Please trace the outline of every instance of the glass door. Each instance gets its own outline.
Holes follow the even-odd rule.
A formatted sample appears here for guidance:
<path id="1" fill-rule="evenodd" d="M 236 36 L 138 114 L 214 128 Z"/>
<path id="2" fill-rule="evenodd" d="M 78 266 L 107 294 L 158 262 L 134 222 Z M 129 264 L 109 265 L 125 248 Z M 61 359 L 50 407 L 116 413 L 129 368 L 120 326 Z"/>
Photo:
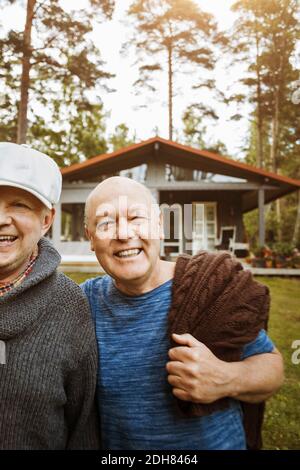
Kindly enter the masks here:
<path id="1" fill-rule="evenodd" d="M 198 251 L 203 250 L 213 251 L 216 243 L 217 228 L 216 211 L 216 203 L 207 203 L 193 202 L 193 254 L 196 254 Z"/>

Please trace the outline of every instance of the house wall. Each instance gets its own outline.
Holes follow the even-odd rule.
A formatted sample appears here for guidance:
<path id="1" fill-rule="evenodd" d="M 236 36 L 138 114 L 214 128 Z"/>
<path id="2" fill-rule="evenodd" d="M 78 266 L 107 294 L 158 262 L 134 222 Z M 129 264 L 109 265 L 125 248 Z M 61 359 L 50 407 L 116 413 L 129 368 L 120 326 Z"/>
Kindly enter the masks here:
<path id="1" fill-rule="evenodd" d="M 165 203 L 171 205 L 177 203 L 184 205 L 192 204 L 192 202 L 217 202 L 217 236 L 220 237 L 220 228 L 223 226 L 236 226 L 236 242 L 244 242 L 244 231 L 242 207 L 242 192 L 236 191 L 161 191 L 159 202 L 161 204 Z M 186 233 L 189 233 L 189 230 L 184 230 L 184 246 L 189 240 L 185 237 Z"/>
<path id="2" fill-rule="evenodd" d="M 242 193 L 231 192 L 227 193 L 225 192 L 222 194 L 217 193 L 216 197 L 217 199 L 217 208 L 218 230 L 218 238 L 220 235 L 220 230 L 221 226 L 236 226 L 236 241 L 241 242 L 245 241 L 244 239 L 245 231 L 243 222 L 242 203 Z"/>

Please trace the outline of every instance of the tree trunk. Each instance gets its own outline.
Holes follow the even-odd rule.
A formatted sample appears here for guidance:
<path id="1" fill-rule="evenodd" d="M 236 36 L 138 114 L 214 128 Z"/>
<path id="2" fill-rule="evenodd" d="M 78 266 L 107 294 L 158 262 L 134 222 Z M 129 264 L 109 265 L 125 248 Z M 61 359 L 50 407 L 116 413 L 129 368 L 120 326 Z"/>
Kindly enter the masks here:
<path id="1" fill-rule="evenodd" d="M 274 173 L 277 173 L 278 169 L 277 153 L 278 139 L 279 115 L 279 109 L 278 90 L 276 90 L 275 95 L 275 105 L 274 114 L 272 118 L 272 131 L 271 154 L 271 160 Z M 281 222 L 282 224 L 281 215 L 281 208 L 280 199 L 277 199 L 275 203 L 276 205 L 276 216 L 278 225 L 277 234 L 278 241 L 281 242 L 282 240 L 282 231 Z"/>
<path id="2" fill-rule="evenodd" d="M 256 30 L 256 64 L 257 86 L 257 166 L 262 169 L 264 165 L 263 154 L 263 125 L 262 108 L 261 85 L 260 67 L 259 60 L 260 56 L 259 41 L 258 33 Z"/>
<path id="3" fill-rule="evenodd" d="M 273 44 L 274 56 L 278 50 L 281 51 L 279 62 L 279 67 L 275 73 L 274 69 L 272 78 L 273 82 L 273 95 L 274 101 L 272 117 L 271 128 L 272 137 L 270 157 L 274 173 L 277 173 L 279 165 L 278 158 L 279 129 L 280 123 L 280 102 L 281 92 L 284 87 L 284 62 L 283 57 L 286 52 L 286 34 L 283 38 L 283 43 L 277 42 L 275 33 L 273 33 Z M 276 199 L 276 212 L 278 227 L 277 233 L 278 241 L 282 242 L 282 228 L 281 205 L 280 199 Z M 284 9 L 282 15 L 286 14 L 287 1 L 284 5 Z"/>
<path id="4" fill-rule="evenodd" d="M 18 120 L 17 143 L 21 144 L 26 143 L 27 127 L 28 100 L 30 83 L 30 70 L 31 66 L 30 61 L 32 53 L 31 46 L 31 34 L 34 11 L 36 0 L 28 0 L 27 5 L 27 9 L 26 20 L 23 38 L 23 49 L 22 68 L 20 98 L 20 102 L 18 116 Z"/>
<path id="5" fill-rule="evenodd" d="M 173 140 L 173 73 L 172 52 L 172 45 L 169 45 L 168 50 L 168 83 L 169 113 L 169 140 Z"/>
<path id="6" fill-rule="evenodd" d="M 277 86 L 274 91 L 274 110 L 272 118 L 271 127 L 272 138 L 271 141 L 270 157 L 272 165 L 273 170 L 274 174 L 278 172 L 278 155 L 277 157 L 279 130 L 279 90 Z M 278 241 L 282 241 L 281 212 L 281 208 L 280 199 L 276 199 L 276 215 L 277 219 L 278 227 L 277 233 Z"/>
<path id="7" fill-rule="evenodd" d="M 257 166 L 258 168 L 262 168 L 264 167 L 263 158 L 263 127 L 261 108 L 260 104 L 258 104 L 257 111 Z M 260 89 L 260 85 L 258 85 L 259 90 L 258 91 L 258 100 L 261 100 L 260 96 L 261 94 Z"/>
<path id="8" fill-rule="evenodd" d="M 292 241 L 292 242 L 296 247 L 296 244 L 298 240 L 299 231 L 300 227 L 300 191 L 298 191 L 298 205 L 297 212 L 294 229 Z"/>
<path id="9" fill-rule="evenodd" d="M 277 86 L 274 91 L 274 106 L 272 119 L 271 124 L 271 140 L 270 157 L 272 165 L 273 172 L 277 174 L 278 168 L 278 155 L 277 157 L 279 130 L 279 90 Z"/>

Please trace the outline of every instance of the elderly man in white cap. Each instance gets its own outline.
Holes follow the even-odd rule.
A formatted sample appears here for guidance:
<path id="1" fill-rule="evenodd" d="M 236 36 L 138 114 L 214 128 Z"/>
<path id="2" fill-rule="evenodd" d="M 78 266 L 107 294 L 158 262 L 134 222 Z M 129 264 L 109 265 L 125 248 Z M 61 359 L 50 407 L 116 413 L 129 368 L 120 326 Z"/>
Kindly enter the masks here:
<path id="1" fill-rule="evenodd" d="M 50 157 L 28 147 L 11 143 L 0 143 L 0 439 L 0 449 L 92 449 L 99 448 L 98 422 L 94 404 L 97 364 L 97 352 L 95 338 L 88 305 L 79 287 L 57 270 L 61 257 L 44 236 L 51 226 L 55 213 L 54 204 L 58 202 L 61 190 L 61 175 L 58 167 Z"/>

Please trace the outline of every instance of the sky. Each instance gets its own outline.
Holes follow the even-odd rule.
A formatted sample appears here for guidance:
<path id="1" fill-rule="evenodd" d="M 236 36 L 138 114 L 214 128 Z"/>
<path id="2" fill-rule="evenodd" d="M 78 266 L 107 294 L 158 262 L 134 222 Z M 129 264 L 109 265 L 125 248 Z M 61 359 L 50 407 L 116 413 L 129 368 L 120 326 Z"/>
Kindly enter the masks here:
<path id="1" fill-rule="evenodd" d="M 92 36 L 94 42 L 100 49 L 107 70 L 117 76 L 108 83 L 110 87 L 117 91 L 108 93 L 98 89 L 97 95 L 101 97 L 105 109 L 108 113 L 107 123 L 107 134 L 112 133 L 116 125 L 124 122 L 128 125 L 131 135 L 135 134 L 137 141 L 145 140 L 154 136 L 157 128 L 160 136 L 168 139 L 167 77 L 166 73 L 161 76 L 158 91 L 152 95 L 136 96 L 133 84 L 137 77 L 137 69 L 134 65 L 134 56 L 125 57 L 121 55 L 120 50 L 123 43 L 128 37 L 129 32 L 124 23 L 127 9 L 132 0 L 116 0 L 116 9 L 112 21 L 107 21 L 101 25 L 95 24 Z M 191 103 L 199 101 L 213 104 L 220 118 L 216 124 L 210 124 L 208 128 L 208 139 L 212 141 L 221 140 L 226 144 L 229 153 L 237 158 L 241 157 L 241 151 L 247 131 L 247 116 L 248 108 L 243 110 L 245 118 L 238 122 L 231 120 L 230 116 L 236 113 L 235 106 L 223 106 L 208 98 L 207 93 L 192 90 L 192 83 L 190 75 L 177 72 L 175 81 L 174 114 L 174 130 L 182 128 L 181 120 L 184 109 Z M 234 0 L 195 0 L 203 10 L 213 13 L 221 29 L 226 29 L 232 26 L 234 19 L 234 14 L 230 11 L 230 7 Z M 25 9 L 21 6 L 23 2 L 17 2 L 16 6 L 7 8 L 0 13 L 4 29 L 10 28 L 23 29 L 25 20 Z M 240 71 L 235 68 L 227 66 L 226 61 L 218 65 L 213 72 L 218 87 L 226 92 L 229 86 L 236 82 L 236 89 L 238 89 L 237 77 Z M 65 7 L 84 7 L 86 0 L 76 0 L 76 2 L 68 0 L 61 0 Z"/>
<path id="2" fill-rule="evenodd" d="M 128 37 L 128 30 L 122 23 L 131 0 L 117 1 L 117 6 L 113 20 L 95 28 L 94 40 L 102 52 L 102 57 L 106 61 L 109 71 L 116 73 L 116 78 L 111 81 L 111 85 L 118 92 L 107 95 L 103 94 L 102 98 L 106 109 L 110 109 L 109 130 L 113 130 L 115 125 L 125 121 L 131 130 L 136 132 L 137 138 L 142 140 L 155 136 L 155 128 L 158 127 L 160 136 L 168 139 L 167 74 L 162 74 L 158 91 L 154 95 L 136 96 L 133 84 L 137 77 L 136 68 L 133 67 L 134 57 L 122 57 L 120 53 L 121 46 Z M 237 157 L 241 154 L 240 150 L 243 145 L 247 127 L 246 119 L 238 122 L 230 120 L 230 116 L 235 114 L 235 107 L 226 107 L 218 104 L 217 112 L 220 117 L 216 124 L 211 124 L 208 129 L 208 138 L 212 141 L 219 139 L 225 143 L 229 152 Z M 202 102 L 209 102 L 215 106 L 215 101 L 209 100 L 205 91 L 201 92 L 192 90 L 193 83 L 188 75 L 178 74 L 175 80 L 176 94 L 174 98 L 174 128 L 179 130 L 182 126 L 182 114 L 188 104 L 199 101 L 199 94 Z M 232 27 L 234 16 L 229 7 L 235 0 L 195 0 L 203 10 L 214 13 L 221 29 L 226 29 Z M 235 79 L 235 69 L 230 72 L 224 67 L 220 66 L 213 72 L 216 79 L 217 86 L 224 91 Z"/>

